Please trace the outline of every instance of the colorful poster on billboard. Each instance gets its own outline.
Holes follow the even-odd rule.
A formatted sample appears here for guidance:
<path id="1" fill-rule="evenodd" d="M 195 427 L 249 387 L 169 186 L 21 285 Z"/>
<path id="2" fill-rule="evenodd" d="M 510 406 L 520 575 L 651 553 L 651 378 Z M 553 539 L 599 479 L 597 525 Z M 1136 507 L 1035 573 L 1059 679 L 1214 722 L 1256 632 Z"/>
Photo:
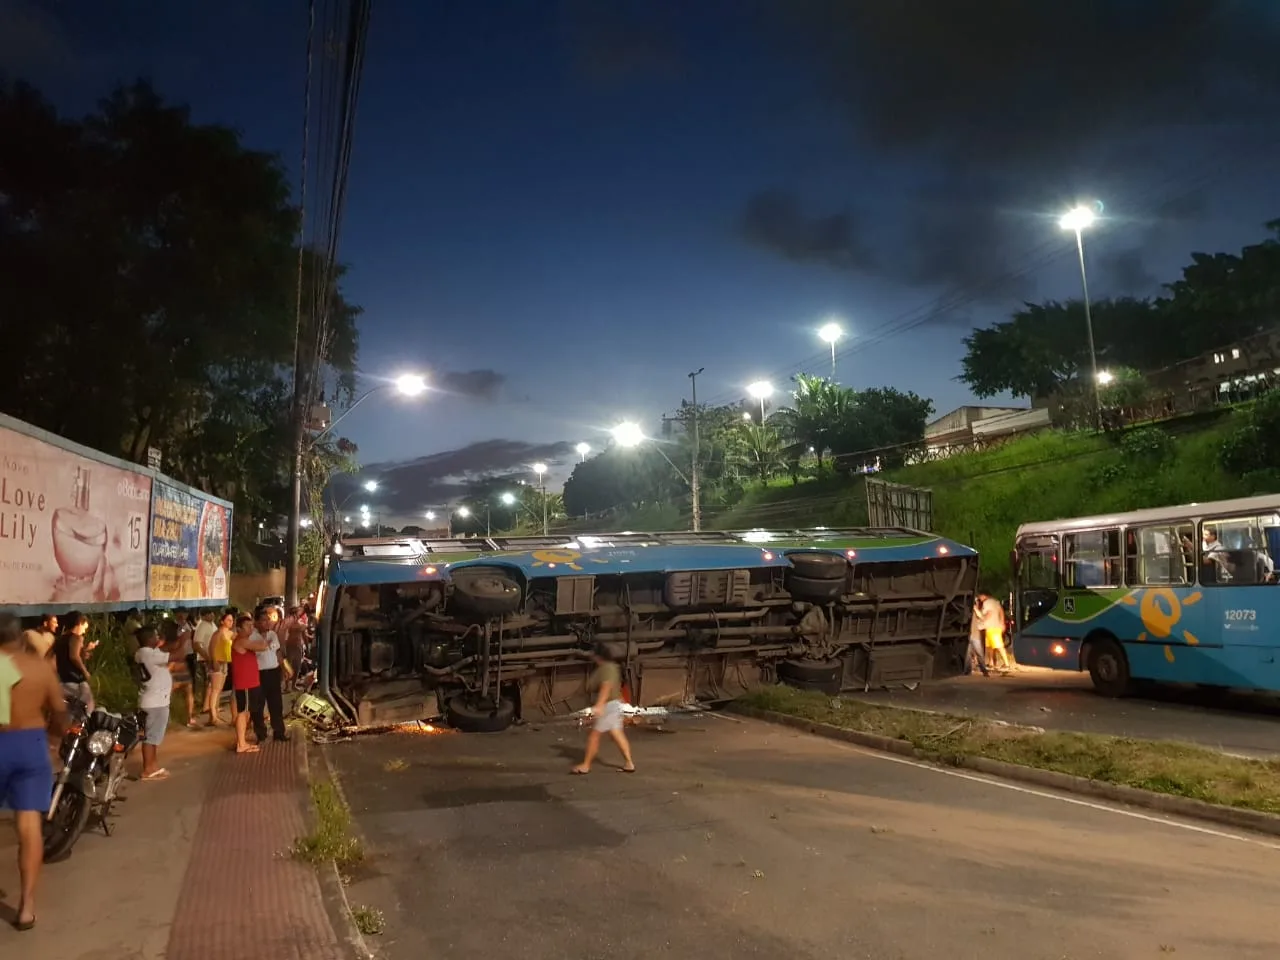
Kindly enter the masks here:
<path id="1" fill-rule="evenodd" d="M 150 476 L 79 454 L 70 449 L 0 425 L 0 605 L 34 607 L 60 605 L 88 609 L 107 604 L 142 604 L 146 600 L 148 528 L 152 482 Z"/>
<path id="2" fill-rule="evenodd" d="M 190 601 L 225 601 L 228 597 L 228 583 L 231 507 L 188 489 L 157 480 L 152 490 L 152 518 L 150 542 L 150 599 L 155 602 Z"/>

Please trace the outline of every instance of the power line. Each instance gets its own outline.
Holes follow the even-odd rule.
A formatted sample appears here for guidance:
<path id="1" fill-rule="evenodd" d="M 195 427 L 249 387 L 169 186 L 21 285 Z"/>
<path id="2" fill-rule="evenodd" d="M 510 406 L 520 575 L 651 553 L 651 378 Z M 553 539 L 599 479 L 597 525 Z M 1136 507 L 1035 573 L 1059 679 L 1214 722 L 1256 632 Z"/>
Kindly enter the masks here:
<path id="1" fill-rule="evenodd" d="M 329 185 L 328 191 L 317 191 L 318 216 L 313 219 L 313 241 L 308 245 L 304 232 L 299 235 L 300 289 L 302 265 L 309 254 L 314 267 L 306 350 L 302 344 L 301 308 L 298 314 L 293 392 L 294 452 L 291 474 L 291 499 L 287 541 L 286 592 L 289 604 L 296 603 L 306 413 L 318 399 L 333 332 L 331 311 L 335 304 L 339 240 L 345 204 L 356 115 L 371 7 L 370 0 L 339 0 L 328 5 L 326 19 L 333 32 L 325 36 L 326 55 L 321 66 L 318 159 L 317 168 Z M 311 92 L 316 11 L 315 0 L 309 4 L 307 79 L 304 97 L 304 157 L 310 149 Z M 344 53 L 340 80 L 334 78 L 333 63 L 327 55 L 330 49 Z M 306 195 L 304 191 L 302 218 L 306 216 Z M 345 5 L 345 33 L 341 12 Z M 318 227 L 320 242 L 314 235 Z"/>

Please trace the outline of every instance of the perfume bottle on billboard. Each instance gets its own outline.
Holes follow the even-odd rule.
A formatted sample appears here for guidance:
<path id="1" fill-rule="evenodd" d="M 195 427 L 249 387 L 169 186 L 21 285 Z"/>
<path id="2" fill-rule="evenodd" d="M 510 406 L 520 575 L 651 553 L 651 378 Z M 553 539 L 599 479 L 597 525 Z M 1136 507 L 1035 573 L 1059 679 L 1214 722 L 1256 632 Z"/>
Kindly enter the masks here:
<path id="1" fill-rule="evenodd" d="M 63 586 L 92 581 L 99 569 L 105 562 L 108 534 L 106 521 L 90 512 L 91 499 L 90 470 L 77 466 L 73 486 L 70 506 L 58 508 L 53 515 L 52 524 L 53 549 L 56 561 L 63 574 Z"/>

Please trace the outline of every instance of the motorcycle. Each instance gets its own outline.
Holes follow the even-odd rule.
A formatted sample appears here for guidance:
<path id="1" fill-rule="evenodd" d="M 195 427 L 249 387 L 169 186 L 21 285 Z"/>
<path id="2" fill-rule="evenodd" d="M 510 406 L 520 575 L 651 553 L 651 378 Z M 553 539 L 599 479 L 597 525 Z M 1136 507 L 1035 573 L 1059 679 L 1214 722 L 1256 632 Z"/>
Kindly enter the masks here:
<path id="1" fill-rule="evenodd" d="M 68 702 L 69 723 L 59 748 L 62 767 L 55 780 L 50 803 L 43 826 L 43 850 L 45 863 L 67 857 L 94 814 L 107 837 L 111 834 L 110 816 L 115 802 L 124 799 L 119 793 L 126 776 L 126 761 L 140 740 L 146 721 L 138 714 L 115 714 L 99 707 L 90 712 L 82 701 L 75 699 Z"/>

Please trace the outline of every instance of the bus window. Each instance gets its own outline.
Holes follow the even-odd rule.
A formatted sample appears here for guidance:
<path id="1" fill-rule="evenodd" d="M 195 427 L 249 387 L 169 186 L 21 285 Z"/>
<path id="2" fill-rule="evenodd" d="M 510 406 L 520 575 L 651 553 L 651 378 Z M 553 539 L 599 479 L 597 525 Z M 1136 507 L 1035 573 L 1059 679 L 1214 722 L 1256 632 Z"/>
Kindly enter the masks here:
<path id="1" fill-rule="evenodd" d="M 1057 549 L 1053 544 L 1029 545 L 1020 546 L 1019 575 L 1021 585 L 1028 590 L 1058 590 L 1060 583 L 1057 559 Z"/>
<path id="2" fill-rule="evenodd" d="M 1131 585 L 1185 585 L 1193 581 L 1191 563 L 1195 553 L 1192 546 L 1193 526 L 1187 525 L 1157 525 L 1129 528 L 1127 532 L 1128 548 L 1126 552 L 1127 582 Z"/>
<path id="3" fill-rule="evenodd" d="M 1232 517 L 1202 521 L 1199 553 L 1200 581 L 1207 585 L 1260 585 L 1276 583 L 1275 558 L 1280 551 L 1280 516 L 1270 514 L 1258 516 Z"/>
<path id="4" fill-rule="evenodd" d="M 1119 586 L 1122 582 L 1122 559 L 1120 530 L 1115 528 L 1064 534 L 1063 538 L 1064 564 L 1064 581 L 1067 588 L 1108 587 Z"/>

